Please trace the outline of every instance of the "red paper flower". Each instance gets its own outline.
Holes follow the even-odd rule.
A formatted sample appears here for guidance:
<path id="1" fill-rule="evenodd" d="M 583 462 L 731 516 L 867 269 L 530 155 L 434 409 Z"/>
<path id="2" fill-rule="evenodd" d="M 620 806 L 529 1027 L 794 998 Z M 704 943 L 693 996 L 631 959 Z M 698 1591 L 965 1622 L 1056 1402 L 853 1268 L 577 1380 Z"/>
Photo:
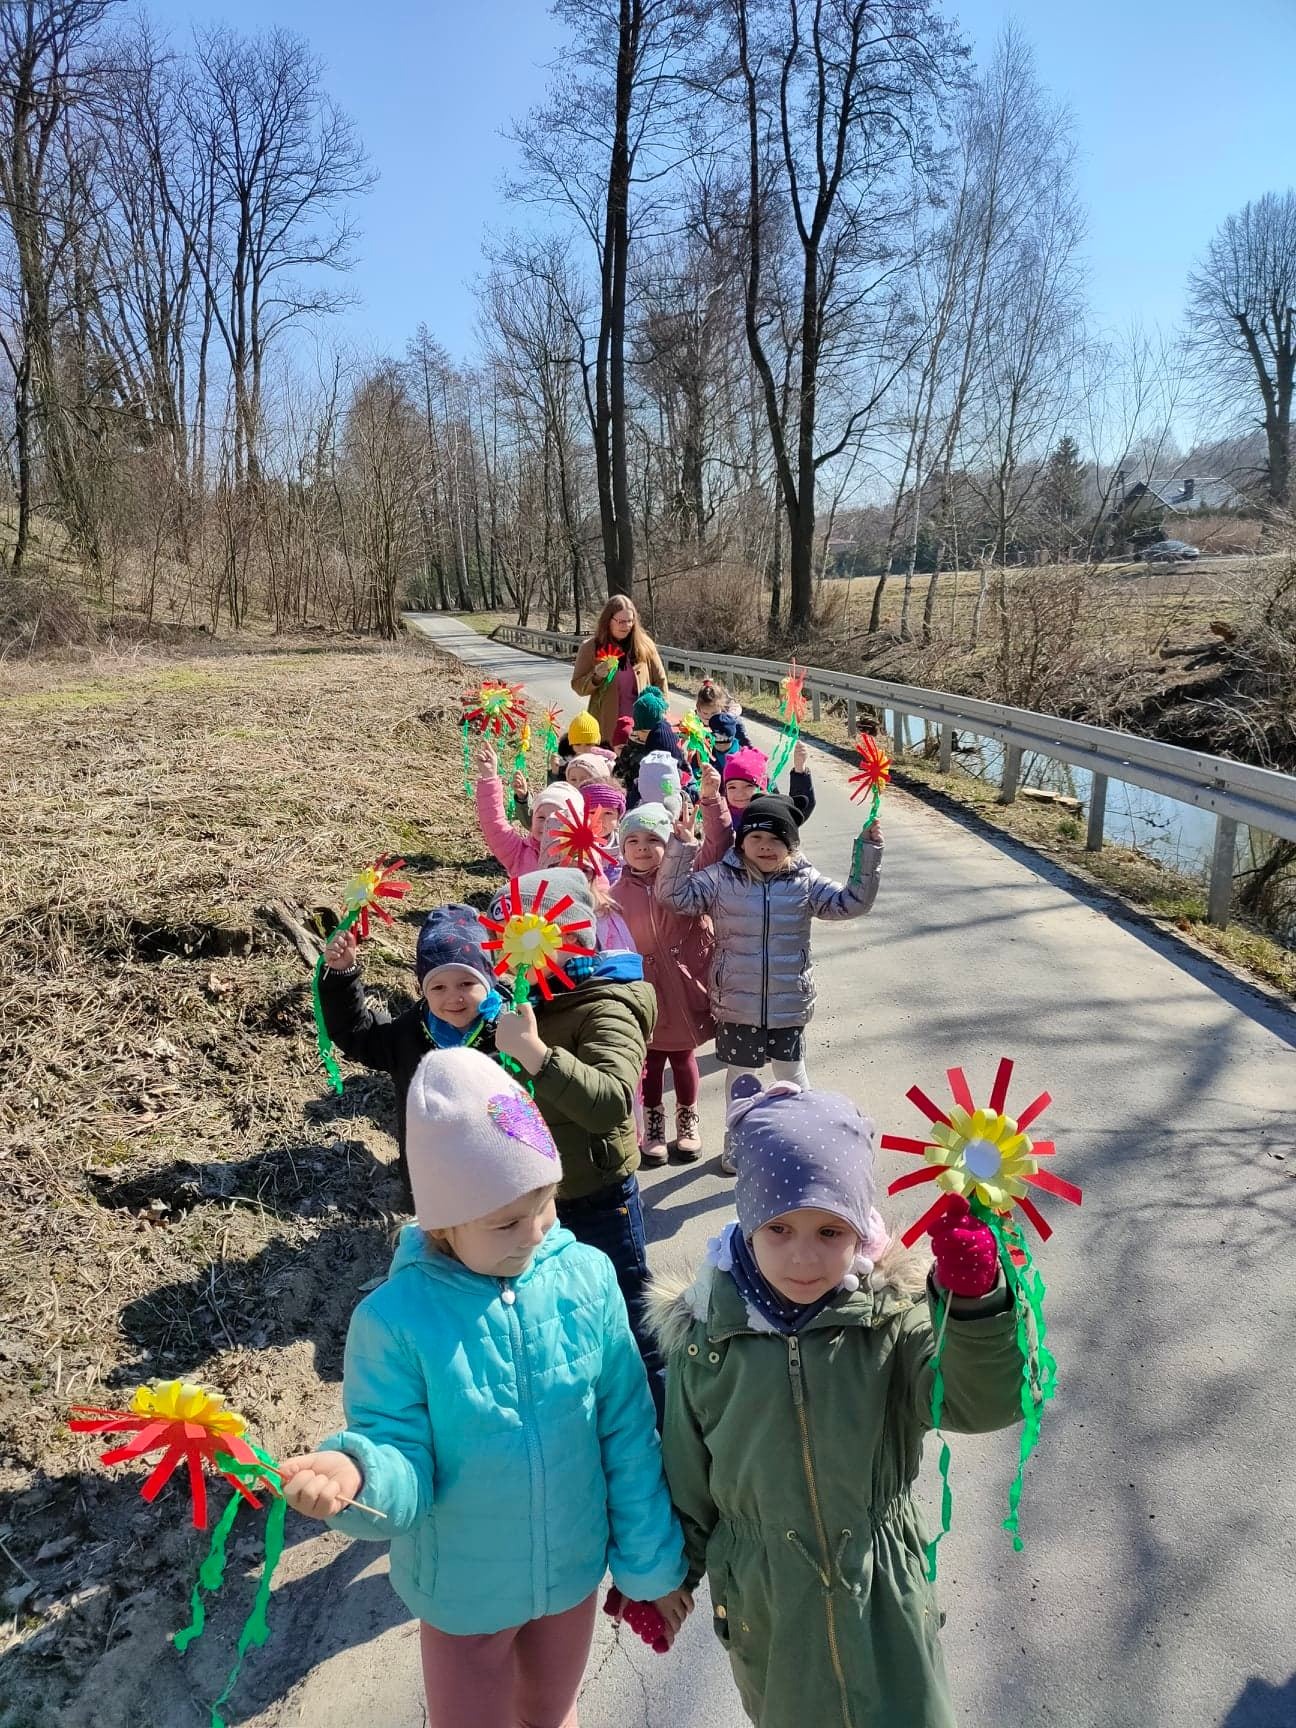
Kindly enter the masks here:
<path id="1" fill-rule="evenodd" d="M 588 813 L 563 813 L 555 817 L 545 831 L 545 844 L 562 864 L 575 867 L 592 876 L 601 872 L 605 864 L 616 868 L 616 854 L 604 845 L 593 828 Z"/>
<path id="2" fill-rule="evenodd" d="M 519 732 L 527 716 L 527 707 L 522 685 L 511 685 L 495 680 L 483 681 L 477 691 L 465 693 L 461 698 L 463 723 L 483 736 L 489 733 L 498 740 L 507 732 Z"/>
<path id="3" fill-rule="evenodd" d="M 233 1474 L 223 1466 L 222 1458 L 248 1467 L 254 1483 L 259 1478 L 270 1492 L 278 1493 L 278 1485 L 243 1437 L 244 1419 L 225 1407 L 218 1396 L 190 1383 L 170 1381 L 137 1388 L 129 1411 L 76 1406 L 69 1427 L 77 1433 L 134 1433 L 130 1441 L 101 1453 L 101 1462 L 108 1466 L 161 1451 L 162 1456 L 141 1486 L 142 1499 L 152 1504 L 181 1462 L 187 1465 L 194 1526 L 207 1527 L 207 1499 L 204 1466 L 225 1479 L 253 1506 L 261 1505 L 240 1474 Z"/>
<path id="4" fill-rule="evenodd" d="M 1080 1205 L 1082 1189 L 1038 1167 L 1038 1159 L 1055 1155 L 1053 1141 L 1032 1141 L 1026 1131 L 1052 1102 L 1048 1091 L 1040 1093 L 1016 1119 L 1004 1113 L 1014 1063 L 1005 1057 L 1000 1061 L 987 1108 L 976 1107 L 963 1069 L 955 1067 L 946 1071 L 954 1105 L 943 1111 L 916 1084 L 905 1094 L 934 1126 L 930 1140 L 882 1135 L 880 1146 L 924 1158 L 927 1167 L 890 1183 L 888 1193 L 896 1193 L 935 1180 L 943 1191 L 940 1199 L 901 1237 L 909 1246 L 938 1219 L 950 1196 L 957 1193 L 985 1210 L 1006 1218 L 1018 1207 L 1045 1241 L 1052 1229 L 1026 1192 L 1028 1185 Z"/>
<path id="5" fill-rule="evenodd" d="M 403 859 L 392 860 L 382 853 L 372 864 L 359 872 L 347 884 L 343 892 L 344 901 L 347 908 L 347 927 L 355 926 L 360 939 L 367 939 L 370 933 L 369 917 L 371 912 L 389 925 L 395 922 L 380 901 L 384 899 L 401 899 L 410 891 L 410 883 L 393 878 L 393 873 L 406 866 Z"/>
<path id="6" fill-rule="evenodd" d="M 620 669 L 623 657 L 622 651 L 608 647 L 598 652 L 594 658 L 593 669 L 595 677 L 605 684 L 611 683 Z"/>
<path id="7" fill-rule="evenodd" d="M 808 704 L 804 693 L 805 671 L 799 669 L 794 658 L 791 663 L 789 675 L 781 682 L 780 714 L 785 723 L 799 723 L 805 718 Z"/>
<path id="8" fill-rule="evenodd" d="M 566 989 L 574 988 L 573 980 L 567 975 L 558 956 L 563 953 L 588 953 L 588 946 L 571 940 L 573 933 L 590 929 L 589 919 L 563 920 L 561 916 L 575 905 L 570 896 L 564 895 L 550 908 L 543 910 L 549 883 L 541 879 L 528 909 L 524 904 L 518 878 L 510 879 L 507 916 L 497 920 L 483 914 L 480 922 L 495 935 L 483 944 L 484 951 L 498 953 L 500 957 L 494 964 L 495 975 L 520 977 L 537 986 L 546 1001 L 554 998 L 548 979 L 555 976 Z"/>
<path id="9" fill-rule="evenodd" d="M 849 778 L 851 800 L 872 796 L 872 811 L 869 821 L 875 820 L 882 790 L 890 782 L 891 759 L 872 734 L 862 733 L 856 745 L 861 767 Z"/>

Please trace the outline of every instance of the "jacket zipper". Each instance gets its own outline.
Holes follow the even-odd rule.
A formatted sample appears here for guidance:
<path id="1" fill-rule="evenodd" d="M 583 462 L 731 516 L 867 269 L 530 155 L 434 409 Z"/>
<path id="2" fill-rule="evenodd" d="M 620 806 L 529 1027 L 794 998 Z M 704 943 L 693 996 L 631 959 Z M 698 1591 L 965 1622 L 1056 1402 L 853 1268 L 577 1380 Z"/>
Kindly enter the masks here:
<path id="1" fill-rule="evenodd" d="M 763 899 L 762 980 L 761 1026 L 765 1028 L 768 1024 L 768 963 L 769 941 L 770 901 L 769 883 L 766 881 L 762 883 Z"/>
<path id="2" fill-rule="evenodd" d="M 796 1411 L 802 1447 L 803 1466 L 821 1555 L 820 1574 L 824 1589 L 826 1625 L 831 1662 L 839 1690 L 843 1728 L 852 1728 L 852 1719 L 845 1677 L 837 1640 L 831 1566 L 833 1560 L 823 1519 L 814 1468 L 808 1425 L 805 1413 L 799 1339 L 795 1334 L 788 1336 L 789 1370 L 794 1406 Z"/>
<path id="3" fill-rule="evenodd" d="M 532 1510 L 531 1523 L 533 1547 L 533 1618 L 544 1614 L 547 1591 L 543 1581 L 547 1578 L 546 1528 L 543 1507 L 543 1465 L 539 1454 L 531 1408 L 533 1401 L 530 1366 L 516 1309 L 516 1291 L 509 1279 L 500 1279 L 501 1297 L 508 1316 L 511 1342 L 518 1373 L 519 1409 L 527 1450 L 530 1496 Z"/>

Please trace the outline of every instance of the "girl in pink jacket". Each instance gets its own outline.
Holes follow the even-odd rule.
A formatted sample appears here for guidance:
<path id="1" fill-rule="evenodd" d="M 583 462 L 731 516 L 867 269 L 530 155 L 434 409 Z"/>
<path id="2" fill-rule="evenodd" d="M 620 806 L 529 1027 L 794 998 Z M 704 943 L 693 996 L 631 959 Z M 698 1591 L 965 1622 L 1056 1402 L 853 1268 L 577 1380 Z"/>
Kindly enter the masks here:
<path id="1" fill-rule="evenodd" d="M 620 823 L 623 869 L 612 896 L 642 957 L 645 979 L 655 987 L 659 1015 L 647 1053 L 642 1084 L 645 1121 L 641 1159 L 644 1165 L 664 1165 L 668 1156 L 664 1088 L 665 1068 L 670 1064 L 676 1101 L 676 1152 L 683 1161 L 696 1161 L 702 1150 L 698 1110 L 699 1074 L 695 1050 L 715 1035 L 708 1000 L 714 938 L 709 919 L 680 915 L 657 900 L 653 888 L 675 820 L 661 803 L 647 802 L 625 815 Z M 705 826 L 703 845 L 697 856 L 696 869 L 716 863 L 732 842 L 729 824 L 719 810 L 720 776 L 708 767 L 702 778 Z M 709 801 L 717 805 L 715 813 L 705 809 Z M 680 819 L 692 823 L 688 808 Z"/>
<path id="2" fill-rule="evenodd" d="M 487 847 L 507 876 L 518 877 L 534 871 L 540 866 L 544 831 L 551 820 L 561 813 L 580 815 L 584 807 L 580 791 L 563 781 L 551 783 L 537 795 L 533 804 L 530 834 L 524 834 L 507 818 L 502 778 L 499 774 L 497 753 L 489 743 L 482 742 L 477 753 L 478 777 L 475 786 L 475 801 L 480 830 Z"/>

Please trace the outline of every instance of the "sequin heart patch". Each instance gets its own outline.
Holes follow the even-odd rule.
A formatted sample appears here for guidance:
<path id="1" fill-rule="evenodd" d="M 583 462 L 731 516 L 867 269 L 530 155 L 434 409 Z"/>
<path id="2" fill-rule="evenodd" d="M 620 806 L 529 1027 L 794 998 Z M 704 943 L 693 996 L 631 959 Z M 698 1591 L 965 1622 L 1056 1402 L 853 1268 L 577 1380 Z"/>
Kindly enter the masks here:
<path id="1" fill-rule="evenodd" d="M 488 1114 L 493 1122 L 508 1135 L 552 1160 L 557 1160 L 558 1154 L 548 1127 L 533 1100 L 522 1094 L 500 1094 L 492 1097 L 487 1104 Z"/>

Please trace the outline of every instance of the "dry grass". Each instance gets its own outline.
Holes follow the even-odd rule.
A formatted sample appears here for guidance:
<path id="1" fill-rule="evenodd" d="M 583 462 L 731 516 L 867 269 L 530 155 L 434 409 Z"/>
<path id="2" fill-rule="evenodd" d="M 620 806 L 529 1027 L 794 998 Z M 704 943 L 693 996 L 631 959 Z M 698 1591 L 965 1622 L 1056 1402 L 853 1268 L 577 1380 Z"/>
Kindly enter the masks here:
<path id="1" fill-rule="evenodd" d="M 77 1699 L 100 1728 L 145 1717 L 75 1690 L 80 1672 L 132 1639 L 130 1660 L 179 1669 L 163 1642 L 200 1549 L 183 1524 L 177 1489 L 158 1510 L 140 1508 L 137 1473 L 104 1473 L 64 1426 L 69 1402 L 113 1403 L 152 1374 L 198 1376 L 235 1394 L 262 1442 L 281 1452 L 313 1437 L 331 1412 L 345 1326 L 360 1283 L 386 1264 L 392 1219 L 390 1089 L 381 1078 L 351 1080 L 341 1101 L 327 1093 L 315 1053 L 306 964 L 282 932 L 256 911 L 274 897 L 311 910 L 361 861 L 383 850 L 404 853 L 413 890 L 403 919 L 368 946 L 367 969 L 378 988 L 405 993 L 418 915 L 435 902 L 481 896 L 493 881 L 457 785 L 459 668 L 426 645 L 339 650 L 295 642 L 248 652 L 9 666 L 0 705 L 6 841 L 0 860 L 0 1412 L 0 1594 L 9 1616 L 0 1622 L 1 1720 L 22 1725 L 77 1719 Z M 69 1534 L 71 1552 L 41 1554 L 44 1543 Z M 139 1594 L 149 1569 L 158 1600 Z"/>

